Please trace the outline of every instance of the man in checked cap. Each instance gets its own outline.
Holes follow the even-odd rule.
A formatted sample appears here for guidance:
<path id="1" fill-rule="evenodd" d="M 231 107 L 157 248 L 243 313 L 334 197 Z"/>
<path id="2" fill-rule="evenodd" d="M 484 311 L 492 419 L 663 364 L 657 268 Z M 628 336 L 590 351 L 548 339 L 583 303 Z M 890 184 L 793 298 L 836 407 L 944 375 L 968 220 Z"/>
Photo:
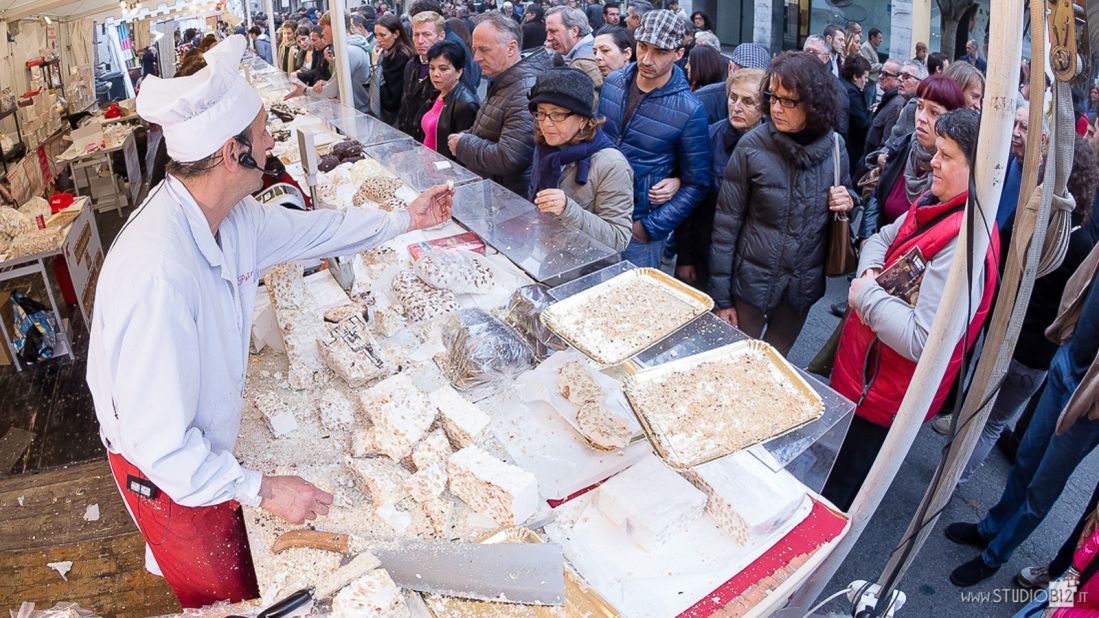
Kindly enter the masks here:
<path id="1" fill-rule="evenodd" d="M 644 14 L 635 32 L 637 44 L 637 61 L 607 76 L 599 103 L 599 113 L 607 118 L 604 130 L 626 156 L 634 172 L 634 205 L 632 238 L 622 257 L 642 267 L 659 267 L 666 238 L 701 202 L 709 188 L 710 153 L 706 112 L 702 104 L 691 92 L 683 71 L 674 64 L 684 54 L 685 22 L 672 11 L 655 9 Z"/>

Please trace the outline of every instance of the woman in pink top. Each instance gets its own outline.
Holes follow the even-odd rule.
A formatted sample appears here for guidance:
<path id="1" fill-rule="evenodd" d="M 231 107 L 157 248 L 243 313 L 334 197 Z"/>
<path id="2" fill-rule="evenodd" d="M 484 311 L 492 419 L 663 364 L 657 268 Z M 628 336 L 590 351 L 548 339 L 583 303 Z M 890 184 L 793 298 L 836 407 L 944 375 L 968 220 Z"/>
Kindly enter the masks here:
<path id="1" fill-rule="evenodd" d="M 473 124 L 479 108 L 477 97 L 461 80 L 465 63 L 466 52 L 458 43 L 448 40 L 443 40 L 433 45 L 428 52 L 429 76 L 438 93 L 435 99 L 428 103 L 422 114 L 421 125 L 424 135 L 424 145 L 452 159 L 454 157 L 448 146 L 447 139 L 449 135 L 468 130 Z"/>

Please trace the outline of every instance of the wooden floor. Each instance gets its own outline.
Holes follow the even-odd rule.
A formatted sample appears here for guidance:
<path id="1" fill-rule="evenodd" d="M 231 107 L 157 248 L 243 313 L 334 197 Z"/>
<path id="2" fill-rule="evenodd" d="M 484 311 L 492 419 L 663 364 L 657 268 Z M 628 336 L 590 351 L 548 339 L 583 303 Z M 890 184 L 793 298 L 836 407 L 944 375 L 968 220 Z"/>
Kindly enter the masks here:
<path id="1" fill-rule="evenodd" d="M 179 612 L 177 600 L 162 580 L 144 571 L 144 544 L 122 502 L 107 466 L 92 402 L 85 380 L 88 334 L 77 307 L 69 306 L 60 309 L 71 326 L 76 359 L 58 358 L 17 371 L 11 366 L 0 366 L 0 575 L 0 616 L 17 609 L 23 601 L 35 602 L 37 609 L 46 609 L 61 601 L 75 602 L 105 617 L 144 617 Z M 44 303 L 48 302 L 40 278 L 26 278 L 0 288 L 0 318 L 10 330 L 9 293 L 15 286 Z M 109 246 L 125 220 L 113 211 L 95 215 L 104 249 Z M 66 580 L 46 564 L 64 561 L 73 563 Z M 97 503 L 101 517 L 96 521 L 84 521 L 86 508 Z M 62 304 L 61 292 L 54 286 L 55 298 Z"/>
<path id="2" fill-rule="evenodd" d="M 0 568 L 0 572 L 12 575 L 0 578 L 0 614 L 8 609 L 17 610 L 22 601 L 33 601 L 38 609 L 48 608 L 60 601 L 75 602 L 105 617 L 141 617 L 179 612 L 178 602 L 162 580 L 144 571 L 144 544 L 124 506 L 105 460 L 11 476 L 0 481 Z M 46 564 L 70 560 L 73 566 L 64 579 Z M 98 505 L 100 516 L 97 521 L 84 521 L 88 505 Z"/>

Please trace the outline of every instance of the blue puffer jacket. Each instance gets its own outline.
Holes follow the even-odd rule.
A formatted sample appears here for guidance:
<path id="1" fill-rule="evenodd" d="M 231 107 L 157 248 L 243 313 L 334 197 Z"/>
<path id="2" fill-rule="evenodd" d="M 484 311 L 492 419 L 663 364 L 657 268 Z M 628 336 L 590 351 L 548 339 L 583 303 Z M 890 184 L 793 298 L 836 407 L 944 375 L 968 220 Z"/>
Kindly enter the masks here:
<path id="1" fill-rule="evenodd" d="M 636 62 L 607 76 L 599 97 L 599 113 L 608 119 L 603 129 L 625 155 L 634 171 L 634 207 L 633 220 L 640 220 L 652 240 L 664 240 L 704 199 L 709 189 L 711 159 L 706 112 L 702 104 L 691 92 L 682 70 L 674 66 L 672 77 L 666 85 L 644 95 L 627 126 L 623 127 L 627 98 L 627 91 L 637 72 Z M 656 207 L 649 204 L 648 192 L 653 185 L 668 177 L 679 177 L 682 182 L 681 188 L 668 202 Z"/>

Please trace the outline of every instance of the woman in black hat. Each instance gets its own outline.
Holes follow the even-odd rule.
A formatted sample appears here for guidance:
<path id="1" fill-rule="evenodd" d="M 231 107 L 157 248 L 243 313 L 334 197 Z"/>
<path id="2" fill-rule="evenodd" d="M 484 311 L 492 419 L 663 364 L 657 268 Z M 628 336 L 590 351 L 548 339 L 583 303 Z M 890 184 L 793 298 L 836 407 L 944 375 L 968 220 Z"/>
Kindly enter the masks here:
<path id="1" fill-rule="evenodd" d="M 595 94 L 592 79 L 579 69 L 562 67 L 549 69 L 539 76 L 530 94 L 530 106 L 535 122 L 535 151 L 528 196 L 542 212 L 561 218 L 617 251 L 625 249 L 631 237 L 633 204 L 633 172 L 626 158 L 602 131 L 603 118 L 595 118 L 593 107 Z"/>

